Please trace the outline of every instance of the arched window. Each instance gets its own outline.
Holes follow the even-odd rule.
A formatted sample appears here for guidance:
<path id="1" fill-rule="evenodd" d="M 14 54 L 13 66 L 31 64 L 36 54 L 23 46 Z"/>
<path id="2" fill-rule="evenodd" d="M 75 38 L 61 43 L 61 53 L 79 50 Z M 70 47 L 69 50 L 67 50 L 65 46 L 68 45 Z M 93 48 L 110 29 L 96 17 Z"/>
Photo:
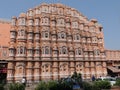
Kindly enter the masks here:
<path id="1" fill-rule="evenodd" d="M 22 46 L 20 48 L 20 54 L 25 54 L 26 48 Z"/>
<path id="2" fill-rule="evenodd" d="M 82 50 L 79 48 L 78 47 L 75 51 L 75 54 L 78 55 L 82 55 Z"/>
<path id="3" fill-rule="evenodd" d="M 49 47 L 45 47 L 45 54 L 50 54 L 50 50 Z"/>
<path id="4" fill-rule="evenodd" d="M 74 40 L 78 40 L 79 42 L 80 38 L 80 35 L 78 34 L 74 34 L 76 35 L 73 35 Z"/>
<path id="5" fill-rule="evenodd" d="M 18 30 L 18 36 L 23 36 L 24 37 L 26 35 L 25 30 Z"/>
<path id="6" fill-rule="evenodd" d="M 48 24 L 49 24 L 49 18 L 45 18 L 45 23 Z"/>
<path id="7" fill-rule="evenodd" d="M 32 49 L 28 49 L 28 54 L 31 55 L 33 54 L 33 50 Z"/>
<path id="8" fill-rule="evenodd" d="M 49 23 L 49 18 L 47 17 L 43 17 L 41 20 L 41 24 L 43 24 L 48 25 Z"/>
<path id="9" fill-rule="evenodd" d="M 13 56 L 15 54 L 14 50 L 15 51 L 14 49 L 10 48 L 9 51 L 9 56 Z"/>
<path id="10" fill-rule="evenodd" d="M 33 16 L 33 11 L 32 10 L 28 12 L 30 13 L 27 15 L 32 16 Z"/>
<path id="11" fill-rule="evenodd" d="M 26 53 L 26 48 L 23 46 L 18 46 L 17 49 L 17 55 L 22 55 Z"/>
<path id="12" fill-rule="evenodd" d="M 26 22 L 25 17 L 24 19 L 23 17 L 21 22 L 23 26 L 24 24 L 25 26 Z"/>
<path id="13" fill-rule="evenodd" d="M 49 33 L 47 32 L 45 32 L 45 38 L 48 38 L 49 37 Z"/>
<path id="14" fill-rule="evenodd" d="M 82 55 L 82 50 L 80 48 L 78 51 L 78 55 Z"/>
<path id="15" fill-rule="evenodd" d="M 23 54 L 23 47 L 20 47 L 20 54 Z"/>
<path id="16" fill-rule="evenodd" d="M 68 64 L 65 63 L 59 66 L 60 70 L 60 73 L 63 73 L 64 71 L 64 73 L 68 71 Z"/>
<path id="17" fill-rule="evenodd" d="M 39 14 L 39 10 L 38 7 L 35 11 L 35 14 Z"/>
<path id="18" fill-rule="evenodd" d="M 46 46 L 47 47 L 42 47 L 42 54 L 50 54 L 50 47 Z"/>
<path id="19" fill-rule="evenodd" d="M 64 38 L 64 34 L 62 32 L 61 37 L 63 40 Z"/>
<path id="20" fill-rule="evenodd" d="M 42 34 L 42 38 L 49 38 L 49 32 L 47 31 L 43 31 Z"/>
<path id="21" fill-rule="evenodd" d="M 63 54 L 67 54 L 67 48 L 66 47 L 62 47 L 62 52 Z"/>
<path id="22" fill-rule="evenodd" d="M 61 35 L 62 39 L 65 39 L 66 37 L 65 31 L 64 33 L 63 31 Z"/>
<path id="23" fill-rule="evenodd" d="M 41 51 L 37 50 L 36 49 L 35 54 L 40 54 L 40 52 Z"/>
<path id="24" fill-rule="evenodd" d="M 33 20 L 30 19 L 28 25 L 33 25 Z"/>
<path id="25" fill-rule="evenodd" d="M 42 65 L 42 72 L 45 73 L 51 72 L 51 65 L 49 64 L 44 64 L 46 65 Z"/>
<path id="26" fill-rule="evenodd" d="M 33 39 L 33 33 L 28 33 L 28 39 Z"/>
<path id="27" fill-rule="evenodd" d="M 57 25 L 64 26 L 65 22 L 64 19 L 58 19 L 57 21 Z"/>
<path id="28" fill-rule="evenodd" d="M 39 25 L 39 19 L 35 19 L 35 25 Z"/>
<path id="29" fill-rule="evenodd" d="M 80 35 L 78 33 L 76 36 L 76 40 L 80 40 Z"/>
<path id="30" fill-rule="evenodd" d="M 61 33 L 58 33 L 58 39 L 62 38 L 61 37 Z"/>
<path id="31" fill-rule="evenodd" d="M 66 37 L 66 36 L 65 32 L 62 32 L 58 33 L 58 38 L 61 39 L 65 39 Z"/>
<path id="32" fill-rule="evenodd" d="M 94 29 L 94 27 L 89 27 L 90 32 L 94 32 L 95 27 Z"/>
<path id="33" fill-rule="evenodd" d="M 24 30 L 21 30 L 21 36 L 24 36 L 25 32 Z"/>
<path id="34" fill-rule="evenodd" d="M 16 19 L 12 19 L 11 25 L 12 23 L 12 25 L 16 25 Z"/>
<path id="35" fill-rule="evenodd" d="M 100 51 L 98 50 L 94 50 L 94 54 L 96 55 L 100 55 Z"/>
<path id="36" fill-rule="evenodd" d="M 25 25 L 26 23 L 26 22 L 25 18 L 20 18 L 18 21 L 18 25 Z"/>
<path id="37" fill-rule="evenodd" d="M 15 38 L 16 34 L 16 32 L 12 32 L 11 30 L 10 35 L 11 33 L 10 37 L 12 38 Z"/>
<path id="38" fill-rule="evenodd" d="M 78 28 L 78 22 L 74 21 L 76 22 L 72 22 L 72 27 L 74 28 Z"/>

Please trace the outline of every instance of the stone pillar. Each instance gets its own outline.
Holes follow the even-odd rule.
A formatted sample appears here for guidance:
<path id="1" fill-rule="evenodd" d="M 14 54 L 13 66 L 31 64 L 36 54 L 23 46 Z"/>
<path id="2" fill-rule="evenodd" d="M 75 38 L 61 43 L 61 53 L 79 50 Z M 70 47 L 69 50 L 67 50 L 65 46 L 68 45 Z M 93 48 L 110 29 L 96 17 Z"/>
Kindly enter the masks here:
<path id="1" fill-rule="evenodd" d="M 7 82 L 9 83 L 13 83 L 14 81 L 14 71 L 13 73 L 14 69 L 14 63 L 12 62 L 8 62 L 7 77 Z"/>
<path id="2" fill-rule="evenodd" d="M 53 72 L 52 78 L 53 76 L 53 80 L 58 80 L 58 73 L 59 75 L 58 70 L 58 62 L 53 62 L 53 67 L 52 67 L 53 69 L 52 74 Z"/>
<path id="3" fill-rule="evenodd" d="M 32 66 L 33 68 L 33 63 L 31 62 L 27 62 L 26 75 L 27 84 L 28 83 L 32 83 L 33 71 Z"/>
<path id="4" fill-rule="evenodd" d="M 90 66 L 89 62 L 85 62 L 85 77 L 86 79 L 90 79 L 91 78 L 90 75 Z"/>
<path id="5" fill-rule="evenodd" d="M 96 62 L 96 74 L 97 78 L 98 78 L 103 75 L 102 67 L 103 69 L 102 64 L 101 62 L 100 62 Z"/>
<path id="6" fill-rule="evenodd" d="M 35 62 L 34 67 L 34 73 L 33 78 L 34 76 L 34 82 L 38 83 L 40 80 L 40 63 L 39 62 Z"/>
<path id="7" fill-rule="evenodd" d="M 70 64 L 69 75 L 73 75 L 73 74 L 75 71 L 75 63 L 74 62 L 70 62 Z"/>
<path id="8" fill-rule="evenodd" d="M 103 64 L 103 70 L 102 68 L 103 74 L 103 76 L 107 76 L 107 66 L 106 62 L 101 63 Z"/>
<path id="9" fill-rule="evenodd" d="M 94 62 L 90 62 L 91 72 L 91 76 L 94 76 L 92 75 L 96 76 L 96 74 L 95 71 L 96 73 L 95 68 L 95 63 Z"/>

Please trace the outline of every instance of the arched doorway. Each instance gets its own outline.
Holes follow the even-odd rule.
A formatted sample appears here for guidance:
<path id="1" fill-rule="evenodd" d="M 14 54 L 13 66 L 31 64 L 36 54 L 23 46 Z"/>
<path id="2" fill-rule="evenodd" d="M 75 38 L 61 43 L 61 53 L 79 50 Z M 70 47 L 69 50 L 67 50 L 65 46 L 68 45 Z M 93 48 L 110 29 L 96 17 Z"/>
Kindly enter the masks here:
<path id="1" fill-rule="evenodd" d="M 2 60 L 1 62 L 0 60 L 0 83 L 6 83 L 7 73 L 7 61 Z"/>

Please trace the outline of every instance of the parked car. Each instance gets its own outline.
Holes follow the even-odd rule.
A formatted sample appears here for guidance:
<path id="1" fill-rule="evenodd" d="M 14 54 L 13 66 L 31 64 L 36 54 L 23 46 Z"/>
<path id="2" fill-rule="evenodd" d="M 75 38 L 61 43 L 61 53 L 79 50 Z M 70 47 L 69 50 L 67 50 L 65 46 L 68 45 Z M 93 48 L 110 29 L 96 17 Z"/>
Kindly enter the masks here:
<path id="1" fill-rule="evenodd" d="M 112 77 L 101 77 L 97 79 L 97 81 L 100 80 L 108 80 L 110 83 L 112 87 L 116 82 L 116 78 Z"/>

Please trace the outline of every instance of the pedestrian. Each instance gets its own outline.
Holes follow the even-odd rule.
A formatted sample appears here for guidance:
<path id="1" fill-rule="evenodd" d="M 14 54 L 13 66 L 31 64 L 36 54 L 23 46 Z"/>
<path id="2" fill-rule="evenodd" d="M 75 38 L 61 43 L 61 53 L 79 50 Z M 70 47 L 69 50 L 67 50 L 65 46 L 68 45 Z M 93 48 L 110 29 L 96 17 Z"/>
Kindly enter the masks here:
<path id="1" fill-rule="evenodd" d="M 26 80 L 24 76 L 22 79 L 22 83 L 25 87 L 26 85 Z"/>
<path id="2" fill-rule="evenodd" d="M 95 81 L 95 76 L 93 74 L 92 79 L 92 81 Z"/>

